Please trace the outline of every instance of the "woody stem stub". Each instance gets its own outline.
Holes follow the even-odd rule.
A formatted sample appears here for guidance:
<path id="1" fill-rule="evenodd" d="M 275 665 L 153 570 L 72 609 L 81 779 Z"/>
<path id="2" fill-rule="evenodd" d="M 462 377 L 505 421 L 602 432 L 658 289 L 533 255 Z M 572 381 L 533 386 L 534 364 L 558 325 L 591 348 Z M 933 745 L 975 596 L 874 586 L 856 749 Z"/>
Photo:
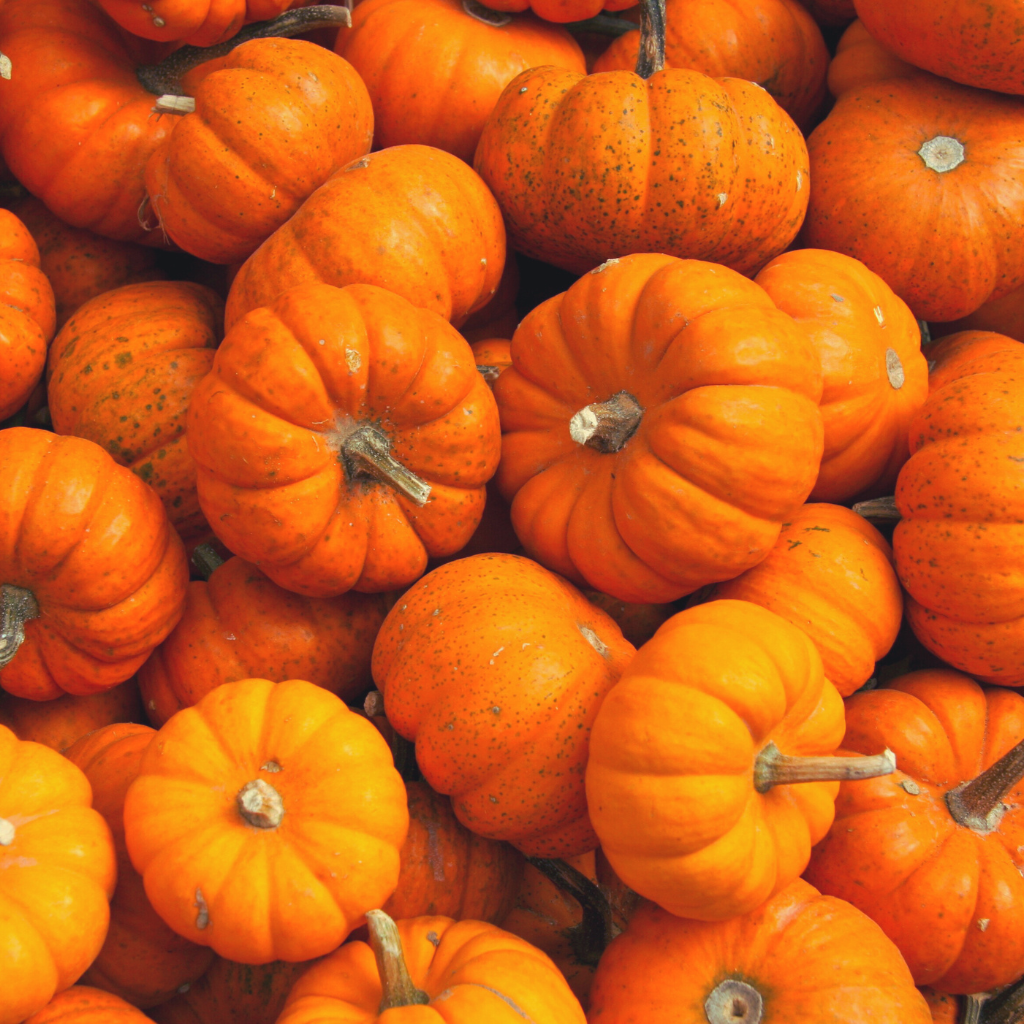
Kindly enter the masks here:
<path id="1" fill-rule="evenodd" d="M 704 1005 L 705 1015 L 709 1024 L 760 1024 L 763 1013 L 763 999 L 759 992 L 752 986 L 745 982 L 735 979 L 726 979 L 717 985 L 707 998 Z"/>
<path id="2" fill-rule="evenodd" d="M 570 940 L 576 960 L 585 965 L 596 967 L 608 945 L 615 936 L 611 907 L 607 899 L 598 886 L 580 871 L 560 859 L 529 857 L 528 862 L 539 870 L 562 891 L 573 897 L 581 905 L 582 915 L 580 925 L 571 929 Z"/>
<path id="3" fill-rule="evenodd" d="M 370 475 L 394 487 L 421 508 L 429 498 L 432 487 L 390 455 L 390 442 L 383 432 L 371 426 L 363 426 L 349 434 L 341 446 L 341 453 L 347 470 L 350 476 Z"/>
<path id="4" fill-rule="evenodd" d="M 640 9 L 640 46 L 635 70 L 637 75 L 646 80 L 665 67 L 665 25 L 666 21 L 665 0 L 641 0 Z"/>
<path id="5" fill-rule="evenodd" d="M 889 749 L 878 755 L 850 757 L 834 756 L 792 756 L 783 754 L 774 742 L 769 742 L 760 752 L 754 763 L 754 788 L 760 793 L 765 793 L 774 786 L 823 781 L 847 781 L 871 778 L 890 774 L 896 770 L 895 756 Z"/>
<path id="6" fill-rule="evenodd" d="M 378 1012 L 382 1014 L 388 1009 L 414 1005 L 427 1005 L 430 1001 L 429 995 L 415 986 L 409 973 L 397 925 L 386 913 L 380 910 L 371 910 L 366 914 L 370 945 L 375 957 L 382 987 L 382 998 Z"/>
<path id="7" fill-rule="evenodd" d="M 39 616 L 40 612 L 34 595 L 27 589 L 4 583 L 0 588 L 0 669 L 4 668 L 13 660 L 25 638 L 25 623 Z"/>
<path id="8" fill-rule="evenodd" d="M 281 823 L 285 812 L 282 798 L 276 789 L 260 778 L 247 783 L 237 794 L 236 802 L 239 813 L 246 822 L 255 827 L 265 829 L 277 828 Z"/>
<path id="9" fill-rule="evenodd" d="M 1024 777 L 1024 741 L 1022 741 L 972 781 L 964 783 L 946 793 L 946 803 L 952 817 L 961 825 L 980 833 L 989 832 L 996 828 L 1005 811 L 1002 800 Z"/>
<path id="10" fill-rule="evenodd" d="M 873 523 L 898 523 L 902 517 L 896 505 L 895 496 L 887 496 L 860 502 L 854 504 L 852 510 L 863 518 Z"/>
<path id="11" fill-rule="evenodd" d="M 592 403 L 579 411 L 570 419 L 569 432 L 573 440 L 603 453 L 613 453 L 619 451 L 639 427 L 644 411 L 635 397 L 623 390 L 604 402 Z"/>

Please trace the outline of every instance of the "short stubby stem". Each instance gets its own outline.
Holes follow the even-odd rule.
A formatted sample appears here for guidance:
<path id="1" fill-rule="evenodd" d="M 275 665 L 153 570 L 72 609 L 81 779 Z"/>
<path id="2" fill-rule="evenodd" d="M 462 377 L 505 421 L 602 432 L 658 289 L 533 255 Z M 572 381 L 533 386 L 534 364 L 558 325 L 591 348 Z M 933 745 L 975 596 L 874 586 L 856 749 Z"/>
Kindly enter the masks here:
<path id="1" fill-rule="evenodd" d="M 576 442 L 603 453 L 613 453 L 619 451 L 635 433 L 643 418 L 643 410 L 636 398 L 623 390 L 604 402 L 593 403 L 578 411 L 571 419 L 569 425 L 570 436 Z"/>
<path id="2" fill-rule="evenodd" d="M 760 1024 L 763 1014 L 763 1000 L 761 995 L 751 984 L 735 979 L 726 979 L 717 985 L 705 1001 L 704 1008 L 708 1024 Z"/>
<path id="3" fill-rule="evenodd" d="M 476 368 L 488 385 L 493 385 L 500 375 L 502 368 L 494 365 L 485 365 L 477 364 Z"/>
<path id="4" fill-rule="evenodd" d="M 432 487 L 390 455 L 390 444 L 385 434 L 372 426 L 363 426 L 350 433 L 341 446 L 341 454 L 350 477 L 369 475 L 394 487 L 420 507 L 426 504 Z"/>
<path id="5" fill-rule="evenodd" d="M 485 6 L 477 0 L 462 0 L 463 9 L 466 14 L 483 23 L 496 28 L 504 27 L 512 22 L 512 16 L 505 12 L 493 10 Z"/>
<path id="6" fill-rule="evenodd" d="M 191 563 L 202 579 L 208 581 L 215 570 L 224 564 L 224 560 L 211 544 L 205 543 L 196 546 L 191 557 Z"/>
<path id="7" fill-rule="evenodd" d="M 37 601 L 30 590 L 4 583 L 0 588 L 0 669 L 5 668 L 14 658 L 25 639 L 25 623 L 39 616 L 40 612 Z"/>
<path id="8" fill-rule="evenodd" d="M 895 496 L 886 496 L 857 503 L 853 505 L 852 510 L 863 518 L 873 523 L 898 523 L 902 518 L 897 508 Z"/>
<path id="9" fill-rule="evenodd" d="M 769 742 L 761 751 L 755 760 L 753 774 L 755 791 L 766 794 L 773 786 L 826 781 L 850 781 L 884 776 L 893 773 L 896 767 L 895 755 L 888 749 L 879 755 L 846 757 L 840 756 L 792 756 L 783 754 L 774 742 Z"/>
<path id="10" fill-rule="evenodd" d="M 666 0 L 640 0 L 640 46 L 635 71 L 640 78 L 647 79 L 664 68 L 665 61 L 666 29 Z"/>
<path id="11" fill-rule="evenodd" d="M 382 987 L 382 998 L 378 1012 L 382 1014 L 388 1009 L 414 1005 L 427 1005 L 430 1001 L 428 994 L 417 988 L 413 982 L 406 963 L 400 935 L 396 923 L 382 910 L 371 910 L 366 914 L 370 945 L 375 957 Z"/>
<path id="12" fill-rule="evenodd" d="M 887 348 L 885 355 L 886 371 L 888 380 L 892 388 L 896 390 L 901 389 L 905 382 L 905 371 L 899 356 L 897 352 L 891 348 Z"/>
<path id="13" fill-rule="evenodd" d="M 255 779 L 244 785 L 237 794 L 236 803 L 240 814 L 247 823 L 257 828 L 266 829 L 276 828 L 281 824 L 285 811 L 283 801 L 277 790 L 262 779 Z"/>
<path id="14" fill-rule="evenodd" d="M 1024 740 L 973 780 L 962 784 L 946 793 L 946 803 L 951 815 L 958 824 L 982 834 L 992 831 L 997 827 L 1006 809 L 1002 802 L 1005 796 L 1016 787 L 1024 776 Z"/>
<path id="15" fill-rule="evenodd" d="M 936 136 L 923 144 L 917 153 L 928 168 L 939 173 L 946 173 L 958 167 L 966 158 L 964 146 L 958 139 L 946 136 Z"/>

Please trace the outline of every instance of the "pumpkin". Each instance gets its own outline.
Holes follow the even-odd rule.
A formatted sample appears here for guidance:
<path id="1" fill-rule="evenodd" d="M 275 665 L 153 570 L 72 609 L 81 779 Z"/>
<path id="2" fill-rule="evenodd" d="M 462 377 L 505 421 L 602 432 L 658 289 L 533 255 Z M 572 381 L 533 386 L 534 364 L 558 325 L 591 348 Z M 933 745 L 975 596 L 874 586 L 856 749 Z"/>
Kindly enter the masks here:
<path id="1" fill-rule="evenodd" d="M 1004 334 L 980 330 L 969 330 L 955 333 L 928 347 L 927 352 L 930 370 L 929 383 L 931 391 L 936 391 L 961 377 L 977 372 L 1024 372 L 1024 346 Z"/>
<path id="2" fill-rule="evenodd" d="M 173 525 L 187 543 L 209 531 L 195 491 L 196 469 L 185 440 L 185 415 L 194 387 L 209 371 L 221 333 L 222 303 L 210 289 L 187 282 L 155 281 L 128 285 L 92 298 L 79 309 L 56 337 L 50 351 L 47 370 L 49 410 L 56 433 L 84 437 L 105 449 L 117 463 L 130 469 L 157 492 Z"/>
<path id="3" fill-rule="evenodd" d="M 76 985 L 58 994 L 43 1008 L 26 1020 L 24 1024 L 147 1024 L 149 1019 L 133 1006 L 115 995 L 87 985 Z"/>
<path id="4" fill-rule="evenodd" d="M 856 16 L 853 0 L 799 0 L 802 4 L 813 16 L 819 25 L 831 27 L 848 25 Z"/>
<path id="5" fill-rule="evenodd" d="M 892 773 L 893 763 L 885 753 L 861 759 L 830 756 L 843 738 L 843 704 L 834 686 L 825 679 L 817 650 L 803 632 L 774 613 L 746 601 L 720 600 L 688 609 L 669 619 L 640 651 L 605 698 L 594 722 L 585 782 L 590 817 L 608 862 L 626 885 L 678 916 L 714 922 L 750 912 L 796 879 L 806 867 L 812 846 L 824 836 L 832 822 L 839 778 Z"/>
<path id="6" fill-rule="evenodd" d="M 436 793 L 423 782 L 407 782 L 410 829 L 401 851 L 401 868 L 397 888 L 381 909 L 396 919 L 425 916 L 440 916 L 498 923 L 507 915 L 515 899 L 523 869 L 523 859 L 512 847 L 483 838 L 467 830 L 456 818 L 449 799 Z"/>
<path id="7" fill-rule="evenodd" d="M 285 291 L 300 284 L 323 283 L 340 287 L 356 283 L 372 284 L 395 292 L 416 306 L 436 312 L 458 326 L 473 312 L 487 304 L 499 284 L 505 259 L 505 235 L 499 208 L 480 178 L 458 158 L 429 146 L 395 146 L 352 162 L 327 181 L 244 263 L 231 285 L 225 319 L 229 329 L 250 310 L 269 305 Z M 385 246 L 380 239 L 393 239 Z"/>
<path id="8" fill-rule="evenodd" d="M 480 554 L 440 566 L 409 589 L 386 617 L 373 651 L 372 674 L 383 695 L 386 716 L 399 734 L 416 743 L 416 759 L 425 780 L 434 790 L 451 796 L 456 816 L 470 830 L 488 838 L 506 840 L 528 855 L 555 857 L 579 855 L 598 845 L 588 817 L 583 781 L 590 729 L 600 703 L 635 652 L 614 622 L 566 582 L 525 558 L 506 554 Z"/>
<path id="9" fill-rule="evenodd" d="M 464 337 L 473 345 L 482 342 L 510 338 L 520 319 L 516 306 L 517 297 L 520 284 L 520 275 L 516 258 L 509 258 L 505 263 L 504 269 L 496 291 L 488 303 L 469 316 L 459 328 Z"/>
<path id="10" fill-rule="evenodd" d="M 81 696 L 105 690 L 128 679 L 172 629 L 183 612 L 188 570 L 181 542 L 171 526 L 155 492 L 91 441 L 17 426 L 0 432 L 0 598 L 3 620 L 0 632 L 0 687 L 17 696 L 47 701 L 67 692 Z"/>
<path id="11" fill-rule="evenodd" d="M 806 128 L 826 99 L 825 77 L 830 57 L 818 26 L 798 0 L 667 0 L 665 53 L 666 67 L 691 69 L 716 78 L 736 77 L 760 84 L 800 127 Z M 631 30 L 618 37 L 595 62 L 593 72 L 630 71 L 636 66 L 640 41 L 640 30 Z"/>
<path id="12" fill-rule="evenodd" d="M 1019 7 L 1015 2 L 986 2 L 982 0 L 910 0 L 906 3 L 893 4 L 885 0 L 853 0 L 857 14 L 869 32 L 898 56 L 916 66 L 969 86 L 1006 93 L 1024 94 L 1024 63 L 1016 44 L 1020 32 Z M 965 124 L 970 115 L 963 111 Z"/>
<path id="13" fill-rule="evenodd" d="M 859 689 L 874 673 L 875 663 L 888 653 L 896 638 L 902 621 L 903 597 L 892 562 L 892 549 L 876 528 L 856 513 L 839 505 L 810 504 L 800 507 L 782 528 L 776 545 L 765 560 L 733 580 L 711 587 L 712 597 L 748 601 L 772 611 L 806 632 L 821 655 L 825 676 L 844 697 Z"/>
<path id="14" fill-rule="evenodd" d="M 822 452 L 821 363 L 809 336 L 756 285 L 726 267 L 654 254 L 640 254 L 609 262 L 529 313 L 512 339 L 512 366 L 501 374 L 494 387 L 503 429 L 498 485 L 512 504 L 512 523 L 528 555 L 570 579 L 626 602 L 663 603 L 744 571 L 768 556 L 783 523 L 810 494 Z"/>
<path id="15" fill-rule="evenodd" d="M 961 1024 L 961 1015 L 958 997 L 945 993 L 939 992 L 930 987 L 922 986 L 920 990 L 928 1005 L 932 1016 L 933 1024 Z"/>
<path id="16" fill-rule="evenodd" d="M 809 334 L 821 360 L 825 384 L 820 405 L 824 428 L 824 452 L 818 477 L 810 497 L 816 501 L 839 502 L 891 493 L 899 470 L 909 456 L 907 436 L 911 418 L 924 403 L 928 393 L 928 366 L 920 350 L 920 327 L 907 306 L 883 280 L 857 260 L 832 251 L 805 249 L 782 254 L 765 267 L 755 279 L 781 310 L 793 317 Z"/>
<path id="17" fill-rule="evenodd" d="M 599 966 L 592 991 L 591 1024 L 706 1022 L 710 1024 L 748 1024 L 828 1021 L 837 1024 L 930 1024 L 931 1018 L 925 998 L 916 990 L 897 950 L 872 920 L 840 900 L 819 893 L 799 878 L 754 912 L 719 923 L 683 920 L 650 903 L 640 907 L 625 932 L 612 943 Z"/>
<path id="18" fill-rule="evenodd" d="M 26 226 L 11 212 L 0 208 L 0 420 L 6 419 L 24 405 L 40 379 L 45 366 L 47 346 L 55 331 L 55 307 L 52 287 L 40 267 L 39 251 Z"/>
<path id="19" fill-rule="evenodd" d="M 1024 697 L 1002 688 L 984 690 L 968 677 L 945 668 L 913 672 L 880 689 L 855 695 L 847 701 L 844 748 L 858 753 L 884 745 L 893 750 L 900 770 L 889 777 L 843 784 L 836 802 L 836 820 L 830 832 L 814 850 L 806 877 L 816 887 L 853 904 L 876 921 L 899 948 L 917 984 L 928 984 L 942 991 L 967 994 L 1009 984 L 1024 972 L 1024 933 L 1019 925 L 1024 896 L 1021 807 L 1024 802 Z"/>
<path id="20" fill-rule="evenodd" d="M 565 29 L 543 22 L 528 14 L 520 16 L 497 12 L 473 0 L 365 0 L 355 9 L 351 28 L 339 30 L 334 49 L 354 66 L 368 86 L 376 125 L 375 145 L 380 148 L 409 143 L 435 146 L 471 163 L 484 124 L 505 86 L 519 73 L 531 67 L 552 65 L 586 73 L 582 50 Z"/>
<path id="21" fill-rule="evenodd" d="M 971 314 L 959 320 L 938 324 L 930 325 L 932 338 L 937 338 L 962 331 L 976 331 L 997 332 L 1019 342 L 1024 341 L 1024 286 L 998 299 L 985 303 Z"/>
<path id="22" fill-rule="evenodd" d="M 474 342 L 471 346 L 476 363 L 477 369 L 492 388 L 499 375 L 512 364 L 511 353 L 511 341 L 501 338 L 485 338 Z"/>
<path id="23" fill-rule="evenodd" d="M 135 0 L 98 0 L 99 6 L 120 25 L 136 36 L 164 42 L 181 41 L 197 46 L 211 46 L 224 41 L 235 35 L 245 22 L 260 21 L 275 17 L 291 6 L 297 6 L 300 0 L 152 0 L 150 4 L 141 5 Z"/>
<path id="24" fill-rule="evenodd" d="M 145 895 L 142 877 L 134 870 L 125 847 L 123 813 L 125 793 L 137 776 L 142 756 L 156 731 L 139 724 L 110 724 L 79 738 L 66 752 L 67 758 L 81 769 L 93 789 L 93 805 L 110 826 L 117 858 L 118 881 L 110 906 L 110 925 L 103 947 L 82 978 L 85 983 L 107 991 L 141 1008 L 153 1007 L 172 997 L 181 985 L 197 980 L 208 968 L 213 958 L 212 951 L 178 936 L 159 917 Z"/>
<path id="25" fill-rule="evenodd" d="M 941 321 L 959 318 L 1021 286 L 1024 280 L 1024 187 L 1017 170 L 1024 155 L 1024 101 L 971 89 L 924 74 L 915 78 L 878 81 L 842 93 L 832 111 L 808 138 L 813 189 L 801 238 L 804 246 L 833 250 L 857 258 L 882 277 L 920 319 Z"/>
<path id="26" fill-rule="evenodd" d="M 177 713 L 161 728 L 143 754 L 138 775 L 124 799 L 124 827 L 128 852 L 156 912 L 179 934 L 236 962 L 260 964 L 282 959 L 301 962 L 334 950 L 371 909 L 393 892 L 399 876 L 399 850 L 409 827 L 404 784 L 393 766 L 389 748 L 371 723 L 349 711 L 337 696 L 306 681 L 248 680 L 222 684 L 196 704 Z"/>
<path id="27" fill-rule="evenodd" d="M 194 97 L 195 112 L 185 114 L 150 157 L 145 168 L 145 186 L 152 214 L 159 226 L 179 247 L 206 261 L 228 265 L 245 259 L 296 211 L 303 201 L 339 168 L 369 151 L 374 131 L 374 117 L 366 87 L 352 65 L 324 48 L 303 40 L 269 38 L 247 41 L 218 60 L 205 62 L 181 78 L 181 89 L 166 89 Z"/>
<path id="28" fill-rule="evenodd" d="M 829 65 L 827 79 L 829 91 L 835 98 L 869 83 L 896 78 L 914 78 L 924 73 L 917 68 L 901 60 L 879 43 L 868 31 L 859 18 L 850 24 L 837 43 L 834 57 Z"/>
<path id="29" fill-rule="evenodd" d="M 498 464 L 500 431 L 494 401 L 464 339 L 440 317 L 376 286 L 310 284 L 290 289 L 269 306 L 248 313 L 232 327 L 216 355 L 211 373 L 196 388 L 189 410 L 188 442 L 197 464 L 199 501 L 208 520 L 227 548 L 256 565 L 278 585 L 310 597 L 334 597 L 352 589 L 371 593 L 404 587 L 423 574 L 428 557 L 457 552 L 471 536 L 482 514 L 486 484 Z"/>
<path id="30" fill-rule="evenodd" d="M 69 693 L 48 701 L 28 700 L 0 691 L 0 723 L 8 727 L 22 740 L 29 740 L 43 744 L 62 753 L 76 741 L 87 733 L 113 723 L 142 721 L 144 717 L 138 686 L 134 678 L 101 692 L 80 697 Z"/>
<path id="31" fill-rule="evenodd" d="M 988 345 L 973 349 L 976 359 L 965 358 L 956 336 L 944 340 L 930 352 L 941 380 L 910 426 L 910 459 L 900 472 L 895 495 L 896 510 L 903 517 L 894 530 L 893 543 L 897 571 L 907 594 L 906 615 L 920 643 L 953 667 L 989 683 L 1024 686 L 1024 490 L 1021 485 L 1024 460 L 1024 346 L 993 352 Z M 943 355 L 949 358 L 949 372 L 943 371 Z"/>
<path id="32" fill-rule="evenodd" d="M 619 626 L 625 638 L 637 648 L 648 641 L 662 624 L 678 610 L 674 604 L 650 604 L 623 602 L 606 594 L 592 590 L 582 591 L 589 601 L 606 612 Z"/>
<path id="33" fill-rule="evenodd" d="M 788 247 L 800 228 L 808 200 L 808 156 L 800 130 L 761 87 L 738 79 L 713 79 L 692 70 L 664 69 L 664 23 L 658 24 L 658 0 L 644 0 L 641 52 L 636 71 L 614 71 L 589 76 L 565 69 L 535 68 L 521 73 L 505 88 L 483 130 L 473 163 L 499 202 L 513 249 L 580 275 L 608 259 L 641 251 L 712 260 L 748 274 Z"/>
<path id="34" fill-rule="evenodd" d="M 601 11 L 618 11 L 634 6 L 635 0 L 489 0 L 489 7 L 494 10 L 516 13 L 530 10 L 544 20 L 559 23 L 575 22 L 598 16 Z"/>
<path id="35" fill-rule="evenodd" d="M 277 1024 L 339 1024 L 354 1020 L 400 1024 L 442 1019 L 448 1024 L 516 1024 L 524 1019 L 534 1024 L 586 1024 L 583 1011 L 554 964 L 545 954 L 518 938 L 482 921 L 457 921 L 441 916 L 413 918 L 396 923 L 382 911 L 369 911 L 370 942 L 349 942 L 304 975 L 293 987 Z M 418 1008 L 435 1003 L 443 1005 L 443 1011 Z"/>
<path id="36" fill-rule="evenodd" d="M 55 993 L 69 987 L 81 976 L 102 946 L 109 918 L 108 902 L 115 887 L 116 865 L 110 831 L 101 815 L 91 808 L 91 787 L 81 771 L 55 751 L 38 743 L 22 741 L 0 724 L 0 918 L 3 922 L 4 938 L 0 961 L 4 983 L 0 990 L 0 1023 L 18 1024 L 47 1004 Z"/>

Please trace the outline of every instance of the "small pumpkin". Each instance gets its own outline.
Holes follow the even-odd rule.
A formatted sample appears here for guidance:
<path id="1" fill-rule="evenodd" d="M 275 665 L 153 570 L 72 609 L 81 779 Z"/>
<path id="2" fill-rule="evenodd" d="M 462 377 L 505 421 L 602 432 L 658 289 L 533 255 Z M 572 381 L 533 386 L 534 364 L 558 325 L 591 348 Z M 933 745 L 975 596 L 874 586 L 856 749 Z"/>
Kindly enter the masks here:
<path id="1" fill-rule="evenodd" d="M 236 34 L 245 22 L 260 21 L 275 17 L 291 6 L 298 6 L 300 0 L 152 0 L 149 4 L 141 5 L 133 0 L 98 0 L 99 6 L 120 25 L 135 36 L 165 42 L 181 41 L 196 46 L 211 46 L 223 42 Z"/>
<path id="2" fill-rule="evenodd" d="M 907 63 L 885 48 L 868 31 L 859 18 L 849 25 L 837 43 L 834 57 L 829 65 L 827 79 L 829 92 L 837 98 L 845 93 L 870 83 L 896 78 L 912 78 L 923 74 L 919 68 Z"/>
<path id="3" fill-rule="evenodd" d="M 510 338 L 519 322 L 519 317 L 516 304 L 520 285 L 520 275 L 517 262 L 513 255 L 506 260 L 503 272 L 496 291 L 488 303 L 469 316 L 458 329 L 471 344 L 493 340 Z"/>
<path id="4" fill-rule="evenodd" d="M 968 330 L 947 336 L 927 349 L 929 364 L 929 388 L 933 392 L 964 376 L 980 372 L 1002 372 L 1019 373 L 1024 372 L 1024 345 L 1003 334 L 980 330 Z"/>
<path id="5" fill-rule="evenodd" d="M 547 21 L 558 23 L 576 22 L 598 16 L 601 11 L 620 11 L 634 6 L 635 0 L 490 0 L 489 7 L 495 10 L 516 13 L 531 10 L 539 17 Z"/>
<path id="6" fill-rule="evenodd" d="M 86 985 L 75 985 L 58 994 L 43 1008 L 27 1019 L 23 1024 L 145 1024 L 150 1019 L 129 1003 L 111 993 Z"/>
<path id="7" fill-rule="evenodd" d="M 962 331 L 978 331 L 995 332 L 1009 337 L 1019 342 L 1024 342 L 1024 286 L 1011 292 L 1000 298 L 985 303 L 971 314 L 958 320 L 939 324 L 930 325 L 932 337 L 937 338 Z"/>

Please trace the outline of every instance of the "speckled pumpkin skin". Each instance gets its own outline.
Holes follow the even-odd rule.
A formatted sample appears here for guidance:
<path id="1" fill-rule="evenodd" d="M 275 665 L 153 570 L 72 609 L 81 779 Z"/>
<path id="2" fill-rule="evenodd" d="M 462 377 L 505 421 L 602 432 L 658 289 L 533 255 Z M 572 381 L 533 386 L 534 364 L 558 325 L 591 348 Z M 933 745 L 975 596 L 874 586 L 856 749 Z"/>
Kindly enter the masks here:
<path id="1" fill-rule="evenodd" d="M 528 855 L 563 857 L 585 852 L 599 845 L 588 818 L 583 780 L 590 728 L 601 701 L 635 653 L 613 620 L 565 581 L 527 559 L 507 554 L 480 554 L 439 567 L 410 589 L 392 609 L 378 636 L 373 658 L 373 676 L 384 695 L 386 715 L 398 732 L 416 742 L 417 762 L 431 788 L 452 795 L 456 816 L 470 829 L 489 838 L 507 840 Z"/>
<path id="2" fill-rule="evenodd" d="M 113 994 L 87 985 L 75 985 L 57 994 L 45 1007 L 27 1019 L 23 1024 L 147 1024 L 149 1018 L 134 1006 Z"/>
<path id="3" fill-rule="evenodd" d="M 179 41 L 198 46 L 210 46 L 233 37 L 246 22 L 265 20 L 275 17 L 288 8 L 301 5 L 300 0 L 152 0 L 147 4 L 141 4 L 136 0 L 99 0 L 99 6 L 122 26 L 134 35 L 164 42 Z"/>
<path id="4" fill-rule="evenodd" d="M 620 11 L 634 6 L 634 0 L 491 0 L 486 6 L 496 10 L 514 12 L 531 10 L 539 17 L 545 20 L 560 23 L 564 23 L 587 19 L 595 16 L 602 11 Z"/>
<path id="5" fill-rule="evenodd" d="M 528 70 L 508 84 L 483 132 L 473 163 L 497 198 L 506 220 L 511 245 L 521 252 L 576 273 L 584 273 L 607 259 L 639 252 L 657 252 L 721 263 L 743 273 L 753 272 L 787 247 L 800 229 L 809 195 L 808 160 L 803 138 L 793 121 L 762 88 L 740 79 L 713 79 L 694 71 L 672 69 L 659 72 L 646 81 L 629 70 L 587 75 L 548 67 Z"/>
<path id="6" fill-rule="evenodd" d="M 869 83 L 894 78 L 913 78 L 926 73 L 902 60 L 886 49 L 871 35 L 859 19 L 850 24 L 837 43 L 835 54 L 828 67 L 827 80 L 829 92 L 835 97 Z"/>

